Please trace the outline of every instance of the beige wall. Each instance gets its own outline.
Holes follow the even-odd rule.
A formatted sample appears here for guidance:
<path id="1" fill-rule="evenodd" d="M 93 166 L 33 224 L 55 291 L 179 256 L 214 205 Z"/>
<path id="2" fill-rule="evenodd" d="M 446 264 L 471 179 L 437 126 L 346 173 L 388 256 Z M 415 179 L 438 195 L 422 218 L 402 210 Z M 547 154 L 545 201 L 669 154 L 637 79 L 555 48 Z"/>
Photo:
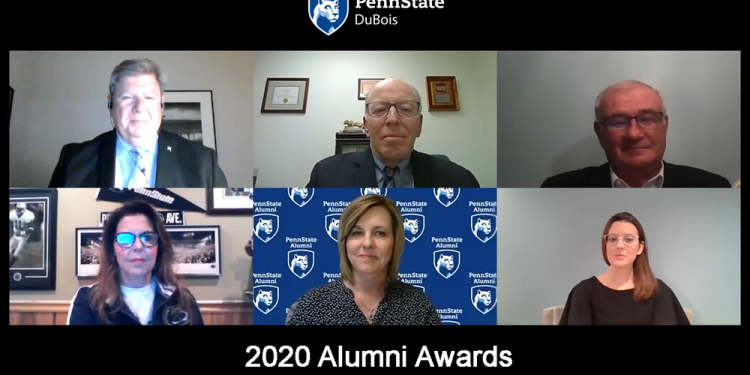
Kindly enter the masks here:
<path id="1" fill-rule="evenodd" d="M 80 285 L 90 284 L 91 279 L 77 279 L 75 272 L 76 259 L 75 240 L 75 228 L 80 227 L 97 227 L 99 214 L 116 209 L 120 204 L 107 202 L 96 202 L 95 197 L 97 189 L 69 189 L 58 189 L 57 258 L 57 283 L 55 291 L 10 291 L 10 301 L 66 301 L 72 298 Z M 244 247 L 252 235 L 252 216 L 238 217 L 209 216 L 199 213 L 185 212 L 185 225 L 219 225 L 221 229 L 221 256 L 222 276 L 217 279 L 188 279 L 183 282 L 199 301 L 231 301 L 242 300 L 244 290 L 248 284 L 251 265 L 251 259 L 245 252 Z M 197 189 L 175 188 L 173 192 L 202 207 L 206 206 L 206 189 Z"/>

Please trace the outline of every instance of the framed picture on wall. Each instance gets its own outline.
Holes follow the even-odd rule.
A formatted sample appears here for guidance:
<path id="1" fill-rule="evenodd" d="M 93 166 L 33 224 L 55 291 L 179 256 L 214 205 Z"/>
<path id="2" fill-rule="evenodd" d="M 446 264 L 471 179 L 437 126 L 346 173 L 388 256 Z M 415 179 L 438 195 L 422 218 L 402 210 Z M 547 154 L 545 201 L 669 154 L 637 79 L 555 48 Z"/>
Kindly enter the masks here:
<path id="1" fill-rule="evenodd" d="M 187 276 L 202 276 L 217 277 L 221 275 L 220 226 L 176 226 L 167 228 L 175 255 L 175 264 L 174 268 L 176 273 Z M 99 271 L 103 228 L 76 228 L 76 276 L 80 278 L 96 277 Z"/>
<path id="2" fill-rule="evenodd" d="M 460 104 L 457 87 L 456 76 L 428 76 L 426 79 L 428 98 L 428 111 L 460 111 Z"/>
<path id="3" fill-rule="evenodd" d="M 11 188 L 9 192 L 9 243 L 10 247 L 9 262 L 10 290 L 56 290 L 56 261 L 57 189 L 15 189 Z"/>
<path id="4" fill-rule="evenodd" d="M 216 135 L 214 118 L 213 97 L 211 90 L 165 90 L 164 96 L 165 102 L 164 117 L 162 120 L 162 129 L 175 133 L 189 140 L 213 149 L 218 152 L 216 141 Z"/>
<path id="5" fill-rule="evenodd" d="M 249 216 L 253 215 L 253 188 L 209 188 L 207 191 L 207 205 L 206 210 L 209 215 L 242 215 Z"/>
<path id="6" fill-rule="evenodd" d="M 357 133 L 337 132 L 335 142 L 335 155 L 346 153 L 357 152 L 362 151 L 370 147 L 370 140 L 365 133 Z"/>
<path id="7" fill-rule="evenodd" d="M 76 241 L 75 245 L 76 253 L 76 276 L 81 278 L 96 277 L 99 271 L 99 260 L 103 229 L 102 227 L 76 228 L 76 232 L 75 237 Z"/>
<path id="8" fill-rule="evenodd" d="M 309 86 L 309 78 L 267 78 L 262 101 L 261 113 L 296 114 L 302 114 L 306 113 L 306 109 Z"/>
<path id="9" fill-rule="evenodd" d="M 14 90 L 13 88 L 9 86 L 9 114 L 12 114 L 12 107 L 14 95 Z M 12 115 L 10 115 L 9 118 L 12 118 Z"/>
<path id="10" fill-rule="evenodd" d="M 358 91 L 357 96 L 359 100 L 365 100 L 368 93 L 371 88 L 376 84 L 385 78 L 358 78 Z"/>

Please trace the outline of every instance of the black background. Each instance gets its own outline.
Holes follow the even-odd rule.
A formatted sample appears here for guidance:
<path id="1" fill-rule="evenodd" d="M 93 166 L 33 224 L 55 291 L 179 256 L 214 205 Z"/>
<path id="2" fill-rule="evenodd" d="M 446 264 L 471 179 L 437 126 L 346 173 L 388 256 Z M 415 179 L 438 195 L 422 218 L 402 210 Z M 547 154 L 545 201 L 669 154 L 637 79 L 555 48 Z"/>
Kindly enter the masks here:
<path id="1" fill-rule="evenodd" d="M 245 349 L 250 345 L 264 346 L 307 345 L 313 357 L 307 369 L 315 369 L 324 345 L 343 345 L 350 350 L 400 350 L 403 345 L 407 345 L 409 362 L 415 362 L 421 345 L 428 345 L 431 350 L 488 350 L 495 344 L 501 350 L 511 350 L 513 362 L 509 368 L 498 367 L 489 371 L 519 373 L 533 371 L 575 372 L 591 370 L 597 373 L 634 369 L 644 372 L 681 371 L 696 372 L 710 370 L 717 373 L 739 369 L 740 361 L 745 362 L 740 327 L 692 326 L 616 327 L 483 326 L 397 327 L 311 327 L 261 326 L 147 327 L 121 327 L 11 326 L 8 338 L 35 340 L 32 350 L 27 349 L 13 356 L 30 355 L 35 369 L 60 369 L 61 364 L 67 363 L 75 367 L 121 369 L 134 366 L 143 370 L 154 369 L 186 370 L 197 373 L 219 373 L 230 374 L 269 370 L 244 367 L 250 356 Z M 487 368 L 476 369 L 451 367 L 455 370 L 487 373 Z M 332 371 L 352 371 L 351 367 Z"/>

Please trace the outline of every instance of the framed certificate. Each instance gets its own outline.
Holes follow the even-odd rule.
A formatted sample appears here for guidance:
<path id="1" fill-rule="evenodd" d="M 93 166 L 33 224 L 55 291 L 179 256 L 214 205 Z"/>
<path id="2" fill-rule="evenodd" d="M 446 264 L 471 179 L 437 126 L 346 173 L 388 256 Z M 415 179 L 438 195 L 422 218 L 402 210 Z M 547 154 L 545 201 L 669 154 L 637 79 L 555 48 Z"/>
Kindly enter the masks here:
<path id="1" fill-rule="evenodd" d="M 428 98 L 428 111 L 460 111 L 460 105 L 457 87 L 456 78 L 455 76 L 428 76 L 426 79 Z"/>
<path id="2" fill-rule="evenodd" d="M 306 113 L 306 108 L 309 83 L 309 78 L 267 78 L 263 98 L 261 109 L 261 113 Z"/>

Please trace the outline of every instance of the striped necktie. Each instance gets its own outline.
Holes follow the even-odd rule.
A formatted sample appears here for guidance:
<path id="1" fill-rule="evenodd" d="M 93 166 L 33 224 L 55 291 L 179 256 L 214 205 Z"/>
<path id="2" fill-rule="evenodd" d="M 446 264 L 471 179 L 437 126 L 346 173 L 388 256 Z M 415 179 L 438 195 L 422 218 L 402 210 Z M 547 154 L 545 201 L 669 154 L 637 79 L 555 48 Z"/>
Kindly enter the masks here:
<path id="1" fill-rule="evenodd" d="M 381 188 L 386 188 L 390 187 L 388 185 L 392 182 L 394 182 L 394 186 L 392 187 L 395 187 L 395 183 L 393 180 L 395 175 L 398 171 L 399 167 L 392 168 L 390 167 L 386 167 L 383 169 L 384 177 Z"/>
<path id="2" fill-rule="evenodd" d="M 136 148 L 132 148 L 129 152 L 133 160 L 134 164 L 129 181 L 127 185 L 128 188 L 149 188 L 150 184 L 148 172 L 144 166 L 142 165 L 143 157 L 146 151 L 141 149 Z"/>

